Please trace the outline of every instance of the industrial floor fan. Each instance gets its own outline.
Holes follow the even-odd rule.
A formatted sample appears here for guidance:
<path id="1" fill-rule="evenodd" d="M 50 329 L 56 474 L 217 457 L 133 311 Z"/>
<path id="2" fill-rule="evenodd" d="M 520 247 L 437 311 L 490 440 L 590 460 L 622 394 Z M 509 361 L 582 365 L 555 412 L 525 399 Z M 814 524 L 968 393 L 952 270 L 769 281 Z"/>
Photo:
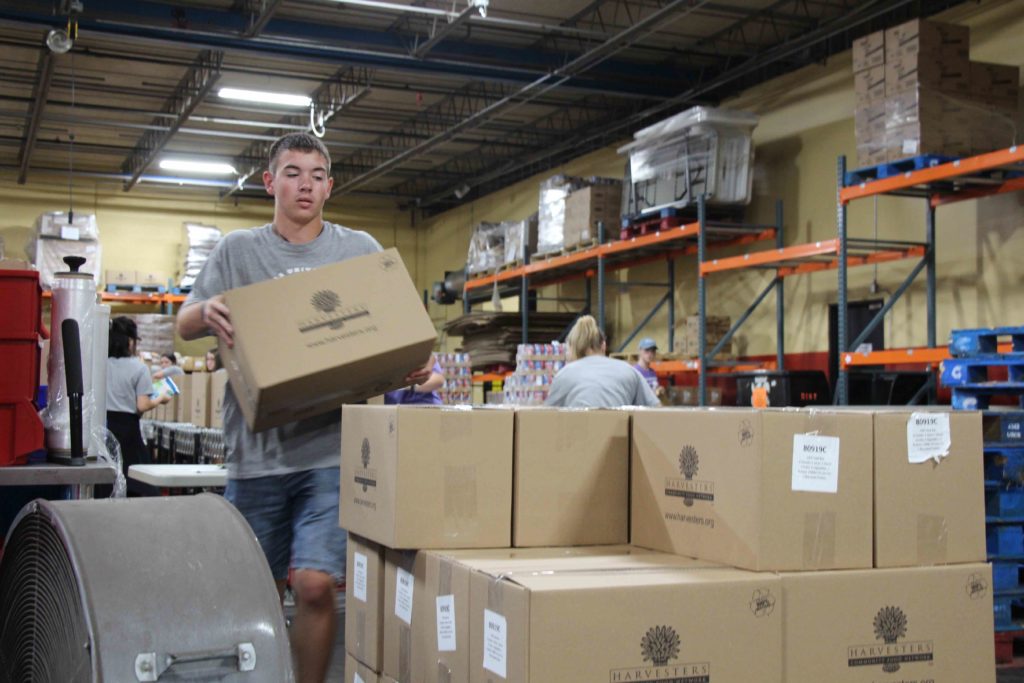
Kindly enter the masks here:
<path id="1" fill-rule="evenodd" d="M 294 680 L 284 619 L 272 575 L 252 531 L 238 512 L 220 496 L 205 494 L 194 496 L 47 502 L 38 499 L 21 510 L 10 531 L 0 559 L 0 683 L 129 683 L 155 681 L 215 681 L 223 683 L 289 683 Z"/>

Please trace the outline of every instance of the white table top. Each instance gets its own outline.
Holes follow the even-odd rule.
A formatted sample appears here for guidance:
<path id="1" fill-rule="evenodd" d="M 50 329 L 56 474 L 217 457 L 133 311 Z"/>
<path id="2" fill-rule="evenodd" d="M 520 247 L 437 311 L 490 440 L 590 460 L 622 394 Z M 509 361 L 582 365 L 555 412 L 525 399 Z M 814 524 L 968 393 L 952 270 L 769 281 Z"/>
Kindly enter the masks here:
<path id="1" fill-rule="evenodd" d="M 130 465 L 128 472 L 128 477 L 153 486 L 164 488 L 203 487 L 225 487 L 227 482 L 227 473 L 225 467 L 217 465 L 165 464 L 161 465 Z"/>

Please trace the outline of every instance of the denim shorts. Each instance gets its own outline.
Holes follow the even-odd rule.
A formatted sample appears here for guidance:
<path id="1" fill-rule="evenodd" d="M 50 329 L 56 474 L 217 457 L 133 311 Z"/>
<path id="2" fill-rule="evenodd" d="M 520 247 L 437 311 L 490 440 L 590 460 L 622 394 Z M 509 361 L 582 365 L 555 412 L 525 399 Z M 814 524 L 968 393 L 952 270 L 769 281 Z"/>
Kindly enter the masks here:
<path id="1" fill-rule="evenodd" d="M 338 582 L 344 577 L 346 558 L 346 531 L 339 527 L 339 502 L 340 472 L 338 466 L 263 477 L 242 479 L 229 479 L 224 495 L 241 513 L 250 525 L 262 548 L 274 578 L 281 581 L 287 578 L 289 568 L 318 570 L 329 574 Z"/>

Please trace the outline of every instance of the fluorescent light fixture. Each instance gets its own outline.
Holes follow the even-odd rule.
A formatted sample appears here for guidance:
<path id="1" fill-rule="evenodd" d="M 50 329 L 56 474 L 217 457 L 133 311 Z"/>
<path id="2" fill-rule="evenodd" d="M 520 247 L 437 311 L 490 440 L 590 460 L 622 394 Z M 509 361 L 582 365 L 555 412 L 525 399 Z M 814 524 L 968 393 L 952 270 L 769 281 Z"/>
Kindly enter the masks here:
<path id="1" fill-rule="evenodd" d="M 249 90 L 225 87 L 218 90 L 218 95 L 222 98 L 257 103 L 296 107 L 307 107 L 311 104 L 311 100 L 308 96 L 285 93 Z"/>
<path id="2" fill-rule="evenodd" d="M 177 159 L 165 159 L 160 161 L 159 166 L 162 170 L 218 175 L 231 175 L 237 173 L 235 168 L 228 163 L 216 162 L 207 162 Z"/>

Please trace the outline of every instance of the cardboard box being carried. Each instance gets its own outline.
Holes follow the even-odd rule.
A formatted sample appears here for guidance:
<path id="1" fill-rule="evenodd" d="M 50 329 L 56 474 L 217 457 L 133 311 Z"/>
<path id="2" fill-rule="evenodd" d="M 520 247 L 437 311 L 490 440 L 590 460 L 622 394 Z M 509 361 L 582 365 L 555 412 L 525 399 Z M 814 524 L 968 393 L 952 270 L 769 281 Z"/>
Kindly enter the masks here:
<path id="1" fill-rule="evenodd" d="M 226 387 L 228 382 L 227 371 L 223 368 L 212 373 L 210 377 L 210 412 L 209 427 L 223 428 L 223 404 Z"/>
<path id="2" fill-rule="evenodd" d="M 251 429 L 258 431 L 329 411 L 402 386 L 404 378 L 428 358 L 436 337 L 435 329 L 395 248 L 226 292 L 225 300 L 230 309 L 236 339 L 233 349 L 221 344 L 220 351 L 234 394 Z"/>
<path id="3" fill-rule="evenodd" d="M 659 409 L 634 412 L 633 422 L 631 543 L 754 570 L 794 570 L 864 568 L 872 567 L 872 415 L 866 412 L 830 412 L 821 410 Z"/>
<path id="4" fill-rule="evenodd" d="M 516 411 L 514 458 L 513 547 L 617 544 L 628 543 L 629 490 L 628 492 L 630 412 L 610 410 L 574 410 L 522 409 Z"/>
<path id="5" fill-rule="evenodd" d="M 797 682 L 826 681 L 833 683 L 895 683 L 908 682 L 993 683 L 995 679 L 991 566 L 980 563 L 941 567 L 786 574 L 782 576 L 784 624 L 784 680 Z"/>
<path id="6" fill-rule="evenodd" d="M 344 642 L 349 654 L 371 670 L 380 673 L 383 665 L 383 617 L 385 568 L 384 547 L 349 532 L 347 544 Z"/>
<path id="7" fill-rule="evenodd" d="M 894 567 L 984 562 L 986 558 L 984 481 L 981 418 L 977 411 L 953 412 L 939 410 L 911 411 L 876 412 L 874 419 L 875 496 L 875 567 Z"/>
<path id="8" fill-rule="evenodd" d="M 470 682 L 507 681 L 511 683 L 550 683 L 570 681 L 607 681 L 614 683 L 645 681 L 712 681 L 716 683 L 781 683 L 782 613 L 778 608 L 780 581 L 776 575 L 750 573 L 734 569 L 700 568 L 688 570 L 675 567 L 666 569 L 568 570 L 549 573 L 528 571 L 493 574 L 477 571 L 471 575 L 470 618 Z"/>
<path id="9" fill-rule="evenodd" d="M 464 409 L 460 407 L 345 406 L 342 415 L 340 524 L 351 531 L 392 548 L 458 548 L 509 547 L 511 539 L 513 411 L 498 409 Z"/>

